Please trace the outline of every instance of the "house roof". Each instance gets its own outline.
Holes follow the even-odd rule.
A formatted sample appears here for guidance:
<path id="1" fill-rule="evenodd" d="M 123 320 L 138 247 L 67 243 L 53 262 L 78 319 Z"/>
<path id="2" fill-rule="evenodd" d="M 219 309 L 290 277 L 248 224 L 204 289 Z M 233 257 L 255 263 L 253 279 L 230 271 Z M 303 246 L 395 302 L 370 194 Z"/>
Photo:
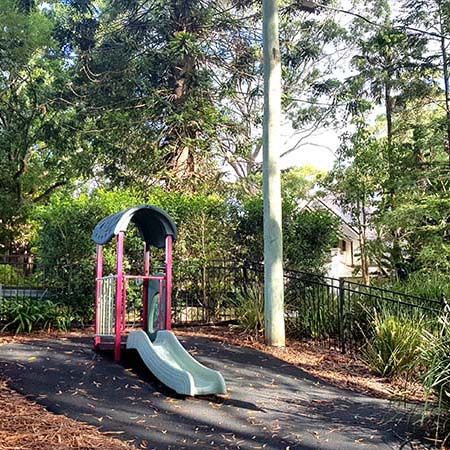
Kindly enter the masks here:
<path id="1" fill-rule="evenodd" d="M 359 234 L 356 228 L 351 225 L 351 217 L 337 204 L 335 199 L 330 196 L 326 196 L 328 197 L 320 198 L 316 197 L 310 200 L 304 201 L 302 206 L 300 205 L 302 209 L 305 208 L 312 210 L 326 210 L 333 214 L 340 220 L 341 224 L 341 230 L 342 234 L 350 240 L 358 240 Z"/>

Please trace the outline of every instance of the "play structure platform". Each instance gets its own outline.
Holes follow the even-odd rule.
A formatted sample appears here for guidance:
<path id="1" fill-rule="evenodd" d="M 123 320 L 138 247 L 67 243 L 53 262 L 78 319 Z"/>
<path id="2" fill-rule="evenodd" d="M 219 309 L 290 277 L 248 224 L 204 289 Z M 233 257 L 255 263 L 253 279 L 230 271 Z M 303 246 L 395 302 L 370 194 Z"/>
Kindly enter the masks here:
<path id="1" fill-rule="evenodd" d="M 130 279 L 142 284 L 142 308 L 140 314 L 141 329 L 129 333 L 126 339 L 126 349 L 137 351 L 145 365 L 161 382 L 179 394 L 192 396 L 227 393 L 224 379 L 220 372 L 206 367 L 193 358 L 184 348 L 171 331 L 172 254 L 172 245 L 176 238 L 177 233 L 175 224 L 166 212 L 154 206 L 142 205 L 125 210 L 108 217 L 99 222 L 93 231 L 92 238 L 97 245 L 96 296 L 95 305 L 95 332 L 94 345 L 97 351 L 108 345 L 108 340 L 113 339 L 114 358 L 118 363 L 123 349 L 122 337 L 127 327 L 127 286 Z M 124 273 L 124 237 L 130 221 L 136 225 L 144 242 L 143 275 L 129 275 Z M 116 236 L 116 273 L 103 276 L 103 246 L 111 241 Z M 158 266 L 158 273 L 152 274 L 150 260 L 150 246 L 165 250 L 165 264 L 163 272 Z"/>

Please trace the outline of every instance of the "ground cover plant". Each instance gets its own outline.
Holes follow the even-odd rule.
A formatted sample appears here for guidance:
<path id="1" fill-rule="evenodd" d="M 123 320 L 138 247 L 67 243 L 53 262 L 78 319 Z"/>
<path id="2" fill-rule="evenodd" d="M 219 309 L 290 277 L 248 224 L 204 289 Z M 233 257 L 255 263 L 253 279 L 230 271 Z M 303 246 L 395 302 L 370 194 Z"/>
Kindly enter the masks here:
<path id="1" fill-rule="evenodd" d="M 66 331 L 70 329 L 75 319 L 75 315 L 69 306 L 56 303 L 53 300 L 38 298 L 16 297 L 5 299 L 0 298 L 0 319 L 2 326 L 0 331 L 14 331 L 16 334 L 25 332 L 28 333 L 39 330 L 47 330 L 54 329 L 62 331 Z"/>

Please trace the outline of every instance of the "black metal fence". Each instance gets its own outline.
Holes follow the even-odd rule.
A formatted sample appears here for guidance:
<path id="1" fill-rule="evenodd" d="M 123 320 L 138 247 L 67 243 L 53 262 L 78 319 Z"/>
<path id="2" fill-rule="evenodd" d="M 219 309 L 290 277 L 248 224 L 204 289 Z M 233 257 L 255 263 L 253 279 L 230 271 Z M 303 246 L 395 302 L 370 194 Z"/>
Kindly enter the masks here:
<path id="1" fill-rule="evenodd" d="M 286 270 L 284 275 L 285 291 L 285 317 L 287 334 L 296 339 L 314 339 L 338 346 L 343 351 L 355 351 L 364 341 L 375 315 L 386 314 L 416 321 L 431 331 L 439 327 L 438 319 L 446 303 L 445 299 L 428 299 L 383 288 L 356 283 L 352 281 L 292 270 Z M 175 323 L 212 323 L 227 320 L 239 320 L 240 304 L 242 299 L 250 297 L 253 302 L 263 301 L 263 266 L 259 264 L 238 262 L 214 262 L 204 266 L 196 265 L 180 265 L 176 274 L 173 305 Z"/>
<path id="2" fill-rule="evenodd" d="M 172 304 L 173 310 L 173 319 L 176 324 L 199 323 L 211 323 L 224 322 L 237 319 L 236 314 L 236 298 L 247 282 L 245 266 L 229 262 L 210 262 L 206 264 L 189 262 L 174 264 L 174 283 Z"/>
<path id="3" fill-rule="evenodd" d="M 38 270 L 31 256 L 14 255 L 0 256 L 0 299 L 8 299 L 21 297 L 24 298 L 49 298 L 55 296 L 55 290 L 46 286 L 46 277 L 44 271 Z"/>
<path id="4" fill-rule="evenodd" d="M 374 315 L 387 312 L 421 322 L 430 330 L 438 327 L 437 319 L 445 306 L 445 299 L 427 299 L 382 288 L 300 271 L 286 270 L 284 275 L 285 291 L 285 310 L 286 328 L 288 335 L 297 339 L 313 339 L 339 346 L 343 351 L 356 349 L 362 343 Z M 177 324 L 200 323 L 215 323 L 240 319 L 244 299 L 254 306 L 263 302 L 263 265 L 246 262 L 220 261 L 203 263 L 202 262 L 176 262 L 174 266 L 173 307 L 173 320 Z M 45 285 L 46 271 L 22 261 L 15 262 L 10 260 L 7 264 L 0 262 L 0 301 L 16 297 L 35 298 L 50 298 L 64 295 L 64 288 L 50 288 Z M 130 299 L 136 297 L 136 303 L 140 301 L 139 287 L 135 286 Z M 94 282 L 92 277 L 92 284 L 86 291 L 93 304 Z"/>
<path id="5" fill-rule="evenodd" d="M 285 300 L 287 332 L 298 338 L 313 338 L 337 343 L 342 350 L 357 350 L 360 345 L 364 343 L 376 315 L 390 315 L 416 321 L 431 331 L 438 329 L 439 325 L 438 319 L 446 304 L 445 297 L 438 300 L 422 298 L 383 288 L 356 283 L 352 281 L 297 271 L 286 271 L 285 276 Z"/>

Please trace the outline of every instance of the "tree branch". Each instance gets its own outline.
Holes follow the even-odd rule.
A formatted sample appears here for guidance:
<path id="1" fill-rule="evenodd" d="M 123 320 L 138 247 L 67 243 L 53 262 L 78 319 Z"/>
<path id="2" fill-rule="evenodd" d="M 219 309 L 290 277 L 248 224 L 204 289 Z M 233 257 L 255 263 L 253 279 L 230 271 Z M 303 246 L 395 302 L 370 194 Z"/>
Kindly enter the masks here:
<path id="1" fill-rule="evenodd" d="M 66 181 L 59 181 L 54 184 L 48 188 L 41 194 L 33 199 L 32 198 L 32 203 L 37 203 L 42 200 L 46 198 L 58 188 L 62 186 L 66 185 L 69 183 Z"/>

